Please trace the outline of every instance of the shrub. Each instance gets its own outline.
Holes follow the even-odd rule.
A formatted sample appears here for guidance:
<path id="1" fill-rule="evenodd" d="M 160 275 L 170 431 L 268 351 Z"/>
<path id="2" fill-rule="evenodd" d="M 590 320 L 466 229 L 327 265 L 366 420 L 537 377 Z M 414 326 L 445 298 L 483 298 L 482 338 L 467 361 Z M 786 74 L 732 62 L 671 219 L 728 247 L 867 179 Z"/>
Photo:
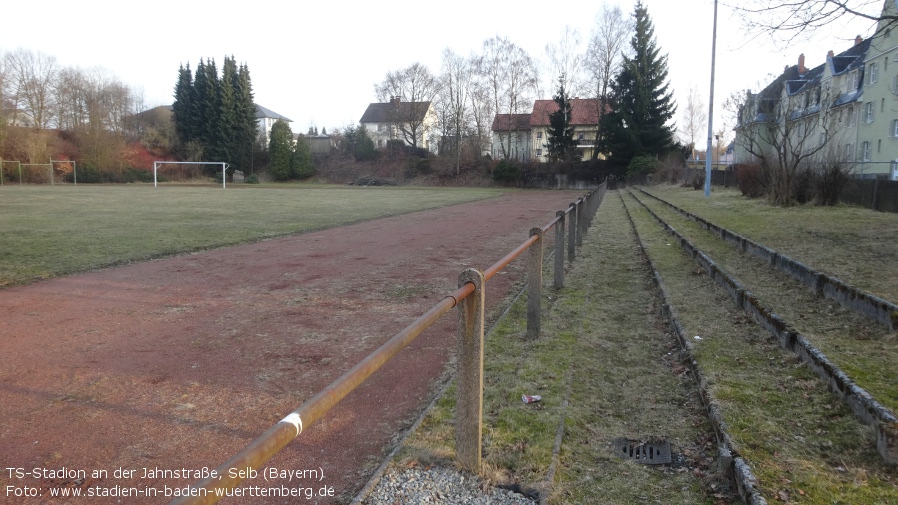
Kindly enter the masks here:
<path id="1" fill-rule="evenodd" d="M 97 167 L 90 162 L 82 164 L 76 168 L 77 172 L 77 183 L 99 183 L 103 182 L 101 173 Z M 74 173 L 73 178 L 74 180 Z"/>
<path id="2" fill-rule="evenodd" d="M 838 203 L 841 192 L 849 180 L 851 171 L 848 165 L 839 161 L 830 161 L 825 163 L 823 171 L 817 175 L 815 183 L 815 197 L 814 204 L 823 206 L 832 206 Z"/>
<path id="3" fill-rule="evenodd" d="M 517 182 L 520 176 L 520 170 L 518 166 L 514 161 L 508 160 L 501 160 L 492 168 L 492 176 L 494 180 L 501 182 Z"/>
<path id="4" fill-rule="evenodd" d="M 405 178 L 412 178 L 421 175 L 426 175 L 431 174 L 433 170 L 429 159 L 423 158 L 409 158 L 405 165 Z"/>
<path id="5" fill-rule="evenodd" d="M 804 204 L 813 200 L 815 196 L 815 182 L 816 176 L 810 168 L 803 168 L 797 172 L 793 186 L 793 197 L 794 201 L 800 204 Z"/>
<path id="6" fill-rule="evenodd" d="M 734 169 L 737 183 L 742 195 L 751 198 L 758 198 L 764 195 L 766 191 L 766 180 L 762 166 L 758 164 L 737 164 Z"/>
<path id="7" fill-rule="evenodd" d="M 691 180 L 691 184 L 694 190 L 698 190 L 703 189 L 705 184 L 706 174 L 704 172 L 700 173 L 694 174 Z"/>
<path id="8" fill-rule="evenodd" d="M 245 178 L 244 183 L 249 184 L 258 184 L 260 183 L 259 179 L 257 175 L 253 174 Z"/>
<path id="9" fill-rule="evenodd" d="M 627 167 L 627 176 L 632 179 L 641 179 L 655 172 L 659 166 L 659 162 L 655 157 L 648 155 L 640 155 L 632 158 Z"/>

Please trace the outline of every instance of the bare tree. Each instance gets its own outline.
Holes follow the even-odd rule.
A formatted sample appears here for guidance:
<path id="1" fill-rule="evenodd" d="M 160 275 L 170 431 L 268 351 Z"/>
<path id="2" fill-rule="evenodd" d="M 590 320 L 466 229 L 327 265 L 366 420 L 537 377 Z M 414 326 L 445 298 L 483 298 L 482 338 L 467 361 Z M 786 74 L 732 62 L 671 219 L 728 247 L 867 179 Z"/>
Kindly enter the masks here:
<path id="1" fill-rule="evenodd" d="M 632 21 L 624 16 L 618 6 L 611 7 L 603 3 L 602 11 L 596 16 L 596 24 L 594 28 L 583 60 L 589 93 L 596 97 L 596 108 L 597 125 L 592 159 L 597 159 L 603 136 L 601 124 L 608 104 L 607 96 L 613 79 L 618 70 L 623 52 L 626 48 L 627 38 L 631 32 Z"/>
<path id="2" fill-rule="evenodd" d="M 475 148 L 478 156 L 491 145 L 490 132 L 492 122 L 496 113 L 493 102 L 490 97 L 490 88 L 482 70 L 483 62 L 482 56 L 472 56 L 471 62 L 473 71 L 470 94 L 471 115 Z"/>
<path id="3" fill-rule="evenodd" d="M 419 139 L 423 140 L 424 128 L 428 112 L 438 90 L 438 81 L 426 66 L 419 63 L 415 63 L 402 70 L 388 72 L 383 82 L 375 86 L 375 94 L 381 102 L 395 104 L 391 109 L 391 122 L 402 134 L 407 144 L 417 148 Z"/>
<path id="4" fill-rule="evenodd" d="M 497 114 L 506 114 L 511 118 L 522 111 L 531 107 L 531 94 L 538 88 L 538 77 L 533 60 L 526 51 L 504 37 L 497 36 L 484 41 L 481 71 L 492 99 L 493 108 Z M 518 132 L 517 121 L 509 120 L 505 135 L 509 145 L 513 134 Z M 501 140 L 503 133 L 499 132 L 502 157 L 508 160 L 510 151 Z"/>
<path id="5" fill-rule="evenodd" d="M 585 84 L 583 77 L 583 58 L 582 39 L 578 30 L 566 25 L 557 43 L 550 43 L 545 46 L 545 50 L 549 63 L 549 75 L 554 79 L 563 76 L 560 84 L 564 86 L 569 95 L 576 96 L 583 92 Z"/>
<path id="6" fill-rule="evenodd" d="M 473 86 L 475 66 L 471 59 L 464 58 L 447 48 L 443 53 L 443 71 L 441 77 L 440 93 L 442 100 L 448 111 L 448 130 L 444 130 L 444 134 L 448 133 L 453 139 L 451 146 L 456 170 L 456 175 L 460 175 L 460 164 L 462 141 L 470 123 L 471 115 L 469 106 L 471 93 Z"/>
<path id="7" fill-rule="evenodd" d="M 58 69 L 55 58 L 41 53 L 35 53 L 23 48 L 19 48 L 5 55 L 6 65 L 15 88 L 14 97 L 17 103 L 17 109 L 21 109 L 24 115 L 30 122 L 33 129 L 42 129 L 50 126 L 53 109 L 53 87 Z"/>
<path id="8" fill-rule="evenodd" d="M 689 90 L 687 97 L 686 105 L 683 110 L 680 126 L 681 139 L 691 148 L 691 158 L 695 158 L 695 145 L 696 139 L 706 127 L 707 121 L 707 114 L 705 105 L 696 87 L 692 86 Z"/>
<path id="9" fill-rule="evenodd" d="M 874 25 L 883 21 L 881 28 L 889 27 L 898 23 L 898 13 L 893 9 L 884 12 L 882 0 L 795 0 L 786 2 L 771 0 L 747 0 L 733 5 L 751 31 L 780 35 L 787 41 L 791 41 L 800 36 L 811 35 L 818 30 L 837 21 L 847 21 L 851 19 L 867 20 Z"/>
<path id="10" fill-rule="evenodd" d="M 820 92 L 819 87 L 796 97 L 786 98 L 782 96 L 782 80 L 777 80 L 765 90 L 742 101 L 739 107 L 740 112 L 737 139 L 739 146 L 754 157 L 760 164 L 768 184 L 767 194 L 773 204 L 788 206 L 796 202 L 796 186 L 800 172 L 810 168 L 811 162 L 833 155 L 833 146 L 828 145 L 837 132 L 833 111 L 828 105 L 832 103 L 831 91 Z"/>

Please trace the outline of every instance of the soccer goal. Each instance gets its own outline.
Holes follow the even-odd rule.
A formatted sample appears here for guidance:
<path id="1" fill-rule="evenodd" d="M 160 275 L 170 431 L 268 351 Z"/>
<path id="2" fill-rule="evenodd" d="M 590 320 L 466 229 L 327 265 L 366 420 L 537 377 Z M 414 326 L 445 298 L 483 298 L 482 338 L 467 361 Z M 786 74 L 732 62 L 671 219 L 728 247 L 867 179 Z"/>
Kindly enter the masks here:
<path id="1" fill-rule="evenodd" d="M 226 171 L 229 166 L 229 164 L 225 162 L 189 162 L 167 161 L 154 161 L 153 178 L 154 176 L 154 187 L 158 186 L 157 172 L 159 167 L 166 164 L 175 165 L 220 165 L 222 173 L 222 185 L 223 189 L 226 188 Z"/>

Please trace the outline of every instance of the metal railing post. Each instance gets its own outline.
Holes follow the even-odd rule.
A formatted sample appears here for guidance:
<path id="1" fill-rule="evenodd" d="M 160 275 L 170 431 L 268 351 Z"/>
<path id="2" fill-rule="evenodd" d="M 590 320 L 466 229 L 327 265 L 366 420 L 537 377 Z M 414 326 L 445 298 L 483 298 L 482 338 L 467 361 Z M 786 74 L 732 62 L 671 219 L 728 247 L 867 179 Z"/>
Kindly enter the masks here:
<path id="1" fill-rule="evenodd" d="M 541 296 L 543 251 L 543 233 L 542 228 L 537 227 L 530 230 L 530 237 L 537 236 L 537 240 L 532 246 L 530 250 L 528 270 L 528 297 L 527 320 L 526 337 L 532 339 L 538 338 L 540 334 Z"/>
<path id="2" fill-rule="evenodd" d="M 574 262 L 576 250 L 576 227 L 577 219 L 576 204 L 572 202 L 569 207 L 568 243 L 568 260 L 570 264 Z"/>
<path id="3" fill-rule="evenodd" d="M 470 282 L 475 286 L 474 293 L 463 300 L 459 305 L 457 376 L 456 397 L 456 454 L 460 466 L 475 473 L 479 472 L 481 464 L 483 392 L 484 324 L 485 289 L 483 289 L 484 275 L 479 270 L 467 269 L 459 277 L 459 288 Z"/>
<path id="4" fill-rule="evenodd" d="M 564 282 L 564 250 L 565 228 L 565 212 L 560 210 L 556 212 L 558 220 L 555 226 L 555 244 L 554 289 L 562 289 Z"/>
<path id="5" fill-rule="evenodd" d="M 576 203 L 577 205 L 577 231 L 576 244 L 578 247 L 582 246 L 582 238 L 585 233 L 586 226 L 585 223 L 585 202 L 583 198 L 579 198 Z"/>

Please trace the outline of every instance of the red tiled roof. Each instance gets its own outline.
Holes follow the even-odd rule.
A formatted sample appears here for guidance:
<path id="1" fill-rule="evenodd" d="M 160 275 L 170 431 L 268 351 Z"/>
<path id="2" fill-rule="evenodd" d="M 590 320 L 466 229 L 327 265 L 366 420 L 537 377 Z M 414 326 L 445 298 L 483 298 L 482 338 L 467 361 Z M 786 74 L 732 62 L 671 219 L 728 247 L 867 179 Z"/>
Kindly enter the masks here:
<path id="1" fill-rule="evenodd" d="M 512 130 L 516 131 L 525 130 L 530 130 L 531 118 L 531 114 L 527 113 L 528 114 L 497 114 L 495 115 L 491 130 L 494 131 L 507 131 Z"/>
<path id="2" fill-rule="evenodd" d="M 572 110 L 571 126 L 579 126 L 596 125 L 598 121 L 598 110 L 599 104 L 598 99 L 583 99 L 576 98 L 570 99 Z M 530 126 L 549 126 L 549 115 L 558 110 L 558 105 L 552 100 L 535 100 L 533 108 L 533 112 L 530 119 Z M 610 112 L 610 107 L 606 103 L 605 108 L 606 113 Z"/>

